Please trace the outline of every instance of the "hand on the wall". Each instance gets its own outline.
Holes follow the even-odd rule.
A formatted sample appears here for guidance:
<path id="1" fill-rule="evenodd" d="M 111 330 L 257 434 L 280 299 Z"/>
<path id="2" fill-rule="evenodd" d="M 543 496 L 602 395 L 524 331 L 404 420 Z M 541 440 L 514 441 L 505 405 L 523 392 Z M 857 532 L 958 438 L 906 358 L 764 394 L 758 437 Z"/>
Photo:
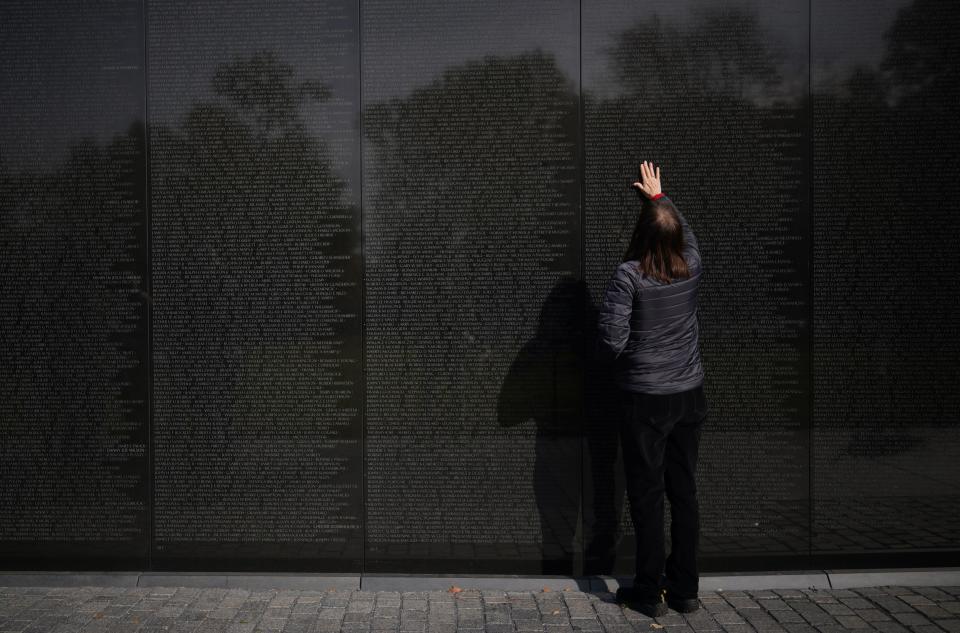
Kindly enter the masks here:
<path id="1" fill-rule="evenodd" d="M 641 182 L 634 182 L 633 187 L 644 194 L 649 198 L 661 193 L 660 172 L 659 166 L 654 171 L 654 167 L 651 162 L 645 161 L 640 164 L 640 172 Z"/>

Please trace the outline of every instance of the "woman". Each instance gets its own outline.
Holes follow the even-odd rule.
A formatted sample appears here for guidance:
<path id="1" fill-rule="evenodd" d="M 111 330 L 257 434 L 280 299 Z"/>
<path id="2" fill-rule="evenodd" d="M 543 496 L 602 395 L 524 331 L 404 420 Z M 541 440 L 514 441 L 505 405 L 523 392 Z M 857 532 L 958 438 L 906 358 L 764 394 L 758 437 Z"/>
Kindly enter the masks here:
<path id="1" fill-rule="evenodd" d="M 641 181 L 632 184 L 644 201 L 628 248 L 606 289 L 598 320 L 597 354 L 601 361 L 612 362 L 621 402 L 620 430 L 631 515 L 637 539 L 636 569 L 633 586 L 617 590 L 617 601 L 652 617 L 667 614 L 668 606 L 684 613 L 699 609 L 697 558 L 699 547 L 699 519 L 695 474 L 701 428 L 708 412 L 698 338 L 697 297 L 702 270 L 698 242 L 683 215 L 662 192 L 659 167 L 645 161 L 640 166 Z M 671 555 L 664 558 L 664 490 L 671 502 Z"/>

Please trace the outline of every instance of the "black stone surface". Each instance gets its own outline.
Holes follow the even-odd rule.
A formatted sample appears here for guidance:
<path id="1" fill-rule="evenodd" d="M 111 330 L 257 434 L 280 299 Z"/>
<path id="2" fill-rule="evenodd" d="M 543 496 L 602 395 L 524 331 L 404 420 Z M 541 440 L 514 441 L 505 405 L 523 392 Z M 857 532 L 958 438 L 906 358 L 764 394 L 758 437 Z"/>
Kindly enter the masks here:
<path id="1" fill-rule="evenodd" d="M 631 2 L 604 2 L 583 13 L 585 248 L 591 320 L 595 320 L 606 284 L 628 245 L 640 204 L 630 183 L 638 178 L 639 159 L 662 165 L 663 187 L 688 219 L 700 243 L 705 268 L 699 294 L 700 339 L 710 413 L 704 427 L 698 471 L 702 556 L 750 558 L 802 555 L 809 545 L 808 439 L 809 435 L 809 210 L 806 175 L 808 145 L 807 78 L 806 3 L 792 0 L 749 5 L 685 2 L 662 10 Z M 595 519 L 586 525 L 587 566 L 608 572 L 614 532 L 628 536 L 619 547 L 618 573 L 632 570 L 635 546 L 626 497 L 614 483 L 620 472 L 612 381 L 599 367 L 592 370 L 587 387 L 590 469 L 585 473 L 588 509 Z"/>
<path id="2" fill-rule="evenodd" d="M 320 569 L 359 572 L 363 544 L 361 306 L 359 131 L 355 119 L 359 96 L 357 2 L 270 4 L 232 0 L 197 3 L 151 1 L 148 13 L 151 226 L 154 297 L 153 363 L 154 528 L 153 563 L 158 568 Z"/>
<path id="3" fill-rule="evenodd" d="M 960 126 L 956 123 L 960 95 L 960 12 L 955 4 L 919 0 L 876 9 L 868 2 L 841 5 L 815 0 L 812 5 L 813 148 L 812 174 L 814 201 L 812 244 L 814 266 L 813 377 L 813 553 L 824 558 L 859 555 L 865 558 L 895 551 L 929 555 L 956 546 L 960 520 L 957 510 L 960 487 L 960 434 L 956 433 L 960 405 L 960 331 L 957 326 L 958 262 L 955 251 L 960 235 L 960 183 L 955 176 L 960 166 Z M 855 34 L 843 27 L 854 13 L 861 18 Z"/>
<path id="4" fill-rule="evenodd" d="M 451 4 L 372 0 L 363 2 L 364 189 L 366 353 L 366 570 L 371 572 L 572 573 L 578 527 L 582 365 L 579 318 L 582 304 L 578 165 L 577 2 Z"/>
<path id="5" fill-rule="evenodd" d="M 144 58 L 141 3 L 135 1 L 54 3 L 4 2 L 0 7 L 0 237 L 0 538 L 2 567 L 107 569 L 147 563 L 150 535 L 148 390 L 149 270 L 145 201 Z"/>
<path id="6" fill-rule="evenodd" d="M 662 165 L 665 189 L 686 215 L 701 242 L 705 274 L 700 293 L 701 342 L 709 407 L 698 468 L 702 571 L 960 564 L 960 460 L 957 303 L 960 9 L 946 0 L 711 2 L 401 2 L 397 0 L 71 1 L 45 7 L 19 0 L 0 4 L 0 569 L 274 570 L 387 573 L 628 574 L 635 551 L 625 493 L 610 375 L 589 358 L 600 295 L 627 244 L 639 203 L 630 186 L 643 159 Z"/>

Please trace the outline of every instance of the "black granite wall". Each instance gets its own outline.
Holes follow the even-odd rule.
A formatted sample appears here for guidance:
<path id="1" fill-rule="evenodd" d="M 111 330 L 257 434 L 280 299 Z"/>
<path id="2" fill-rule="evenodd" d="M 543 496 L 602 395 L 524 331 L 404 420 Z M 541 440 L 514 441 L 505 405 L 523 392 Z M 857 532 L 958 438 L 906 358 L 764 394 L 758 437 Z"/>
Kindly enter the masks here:
<path id="1" fill-rule="evenodd" d="M 608 376 L 588 355 L 601 294 L 626 245 L 638 206 L 630 184 L 644 158 L 662 165 L 665 186 L 700 238 L 705 264 L 699 320 L 709 406 L 698 469 L 702 571 L 960 564 L 960 482 L 958 280 L 960 8 L 943 0 L 636 3 L 625 0 L 429 1 L 103 0 L 46 4 L 19 0 L 0 4 L 0 193 L 0 569 L 168 569 L 531 574 L 632 573 L 633 543 Z"/>

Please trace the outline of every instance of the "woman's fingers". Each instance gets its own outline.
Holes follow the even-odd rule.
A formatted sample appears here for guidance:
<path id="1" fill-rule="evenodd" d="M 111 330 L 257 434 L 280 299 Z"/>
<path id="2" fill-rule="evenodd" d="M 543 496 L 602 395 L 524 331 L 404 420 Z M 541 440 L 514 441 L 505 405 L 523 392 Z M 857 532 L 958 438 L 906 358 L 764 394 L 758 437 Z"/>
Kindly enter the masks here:
<path id="1" fill-rule="evenodd" d="M 641 186 L 644 190 L 655 182 L 659 182 L 661 177 L 659 166 L 655 167 L 652 162 L 644 161 L 640 165 L 640 175 L 642 183 Z"/>

